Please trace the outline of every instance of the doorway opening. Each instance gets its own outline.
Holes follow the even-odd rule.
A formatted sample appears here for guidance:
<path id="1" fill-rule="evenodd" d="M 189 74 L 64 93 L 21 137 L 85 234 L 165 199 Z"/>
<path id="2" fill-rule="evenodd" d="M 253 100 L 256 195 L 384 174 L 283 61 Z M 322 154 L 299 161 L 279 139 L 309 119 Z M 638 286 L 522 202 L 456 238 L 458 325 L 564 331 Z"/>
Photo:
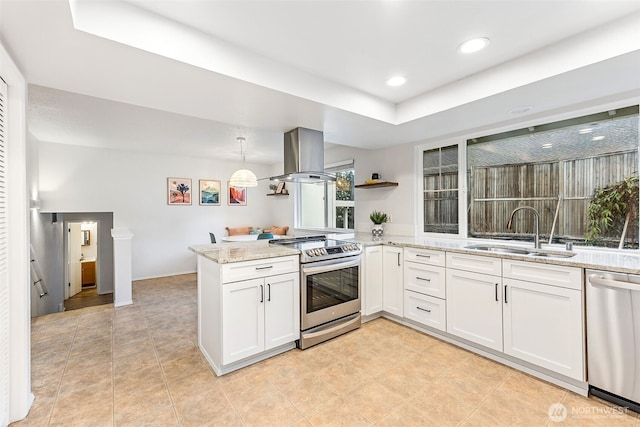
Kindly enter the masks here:
<path id="1" fill-rule="evenodd" d="M 64 310 L 72 310 L 87 307 L 113 303 L 113 294 L 112 290 L 105 292 L 101 284 L 99 272 L 100 266 L 100 232 L 99 221 L 65 221 L 66 237 L 66 256 L 64 290 Z"/>

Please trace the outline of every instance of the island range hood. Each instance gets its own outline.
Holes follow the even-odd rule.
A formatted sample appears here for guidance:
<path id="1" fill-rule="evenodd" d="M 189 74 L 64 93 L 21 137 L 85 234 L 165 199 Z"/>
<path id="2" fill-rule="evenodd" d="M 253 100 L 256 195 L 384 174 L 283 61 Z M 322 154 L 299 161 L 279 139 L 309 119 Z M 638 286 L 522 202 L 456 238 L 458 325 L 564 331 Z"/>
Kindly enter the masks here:
<path id="1" fill-rule="evenodd" d="M 310 183 L 329 181 L 336 181 L 335 175 L 324 172 L 324 140 L 322 132 L 310 129 L 298 127 L 289 131 L 284 134 L 284 175 L 271 177 L 270 180 L 275 181 Z"/>

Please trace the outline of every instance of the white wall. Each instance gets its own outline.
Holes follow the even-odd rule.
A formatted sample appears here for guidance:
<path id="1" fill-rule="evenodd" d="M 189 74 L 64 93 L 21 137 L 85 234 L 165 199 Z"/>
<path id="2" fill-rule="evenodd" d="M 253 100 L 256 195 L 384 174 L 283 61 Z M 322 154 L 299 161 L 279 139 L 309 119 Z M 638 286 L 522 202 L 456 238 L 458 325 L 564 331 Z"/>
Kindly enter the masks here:
<path id="1" fill-rule="evenodd" d="M 355 226 L 357 232 L 369 232 L 372 224 L 368 215 L 374 210 L 379 210 L 391 215 L 392 221 L 386 225 L 385 232 L 389 234 L 400 235 L 414 235 L 414 220 L 415 203 L 414 180 L 414 154 L 413 144 L 405 144 L 400 146 L 379 150 L 365 150 L 342 146 L 329 148 L 325 153 L 325 163 L 327 164 L 349 159 L 354 159 L 355 174 L 356 183 L 363 183 L 366 179 L 370 179 L 373 173 L 379 173 L 381 180 L 398 182 L 398 187 L 389 187 L 355 190 Z"/>
<path id="2" fill-rule="evenodd" d="M 43 142 L 38 143 L 39 180 L 39 196 L 42 202 L 41 212 L 113 212 L 114 227 L 128 227 L 133 234 L 132 274 L 134 279 L 165 276 L 196 271 L 195 255 L 186 249 L 191 245 L 209 243 L 209 232 L 214 232 L 219 239 L 225 235 L 224 227 L 245 226 L 290 225 L 279 220 L 277 197 L 267 197 L 268 181 L 260 181 L 258 187 L 248 189 L 247 206 L 227 206 L 227 179 L 241 164 L 222 160 L 183 156 L 175 156 L 83 147 Z M 167 177 L 192 178 L 193 202 L 190 206 L 167 205 Z M 198 179 L 214 179 L 222 181 L 221 206 L 199 206 L 198 199 Z M 267 166 L 246 164 L 259 177 L 270 176 L 272 168 Z"/>

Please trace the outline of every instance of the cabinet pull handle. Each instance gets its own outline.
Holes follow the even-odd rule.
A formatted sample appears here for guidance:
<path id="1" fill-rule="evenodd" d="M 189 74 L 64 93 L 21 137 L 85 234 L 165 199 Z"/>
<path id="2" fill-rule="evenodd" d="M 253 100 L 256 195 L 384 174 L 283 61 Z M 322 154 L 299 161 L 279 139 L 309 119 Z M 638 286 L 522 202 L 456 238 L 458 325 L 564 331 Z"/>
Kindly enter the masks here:
<path id="1" fill-rule="evenodd" d="M 495 301 L 498 302 L 498 283 L 495 283 Z"/>
<path id="2" fill-rule="evenodd" d="M 507 285 L 504 285 L 504 300 L 505 304 L 508 303 L 507 296 Z"/>
<path id="3" fill-rule="evenodd" d="M 267 284 L 268 295 L 267 300 L 267 301 L 271 301 L 271 289 L 270 284 Z"/>
<path id="4" fill-rule="evenodd" d="M 256 267 L 255 269 L 256 271 L 265 270 L 273 268 L 273 265 L 269 265 L 271 266 L 260 267 Z"/>
<path id="5" fill-rule="evenodd" d="M 401 266 L 400 259 L 400 252 L 398 252 L 397 255 L 397 260 L 398 266 Z"/>
<path id="6" fill-rule="evenodd" d="M 419 280 L 430 282 L 432 280 L 429 278 L 424 278 L 417 276 L 416 275 L 416 279 Z"/>
<path id="7" fill-rule="evenodd" d="M 431 311 L 430 309 L 426 309 L 419 306 L 416 306 L 417 309 L 420 310 L 430 313 Z"/>
<path id="8" fill-rule="evenodd" d="M 430 255 L 416 254 L 416 257 L 430 258 Z"/>
<path id="9" fill-rule="evenodd" d="M 261 299 L 260 301 L 261 303 L 264 302 L 264 286 L 262 285 L 260 285 L 261 295 Z"/>

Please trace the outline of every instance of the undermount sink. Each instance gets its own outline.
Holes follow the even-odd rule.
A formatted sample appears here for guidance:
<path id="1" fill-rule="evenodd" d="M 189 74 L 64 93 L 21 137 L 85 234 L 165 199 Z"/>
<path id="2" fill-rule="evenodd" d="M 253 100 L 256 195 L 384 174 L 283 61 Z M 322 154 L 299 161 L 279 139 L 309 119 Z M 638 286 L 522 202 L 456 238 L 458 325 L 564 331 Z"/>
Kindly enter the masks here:
<path id="1" fill-rule="evenodd" d="M 466 249 L 470 249 L 489 252 L 511 254 L 532 256 L 533 257 L 552 257 L 569 258 L 575 256 L 576 252 L 564 251 L 560 251 L 541 249 L 517 247 L 495 244 L 480 244 L 476 245 L 465 246 Z"/>
<path id="2" fill-rule="evenodd" d="M 574 256 L 578 254 L 577 253 L 569 251 L 542 251 L 540 252 L 533 252 L 529 254 L 529 255 L 537 257 L 550 257 L 569 258 Z"/>

